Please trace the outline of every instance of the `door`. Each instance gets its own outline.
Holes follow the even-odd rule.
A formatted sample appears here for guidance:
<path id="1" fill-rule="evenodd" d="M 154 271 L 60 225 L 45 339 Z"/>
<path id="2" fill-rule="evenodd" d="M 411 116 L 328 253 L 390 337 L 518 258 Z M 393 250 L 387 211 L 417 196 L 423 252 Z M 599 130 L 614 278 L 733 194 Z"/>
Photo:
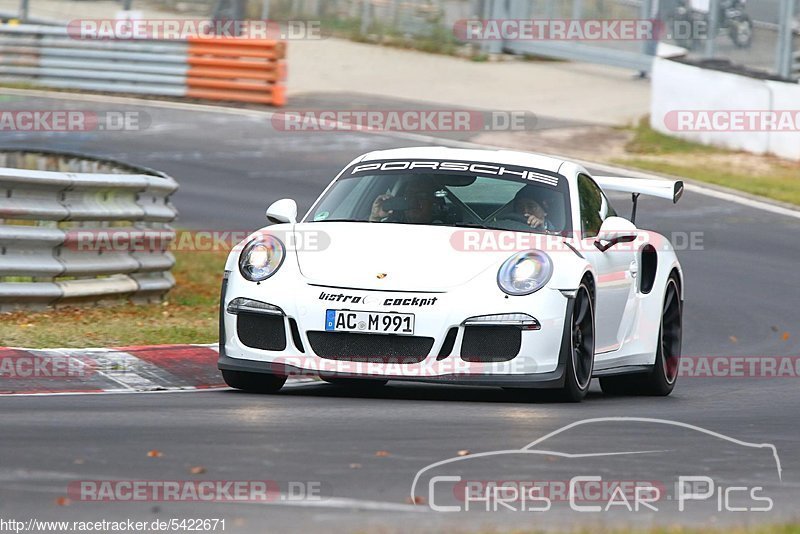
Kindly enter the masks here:
<path id="1" fill-rule="evenodd" d="M 638 269 L 634 247 L 629 243 L 620 243 L 603 252 L 595 247 L 594 243 L 604 219 L 617 215 L 600 188 L 589 176 L 582 174 L 578 176 L 578 188 L 580 211 L 582 253 L 594 267 L 596 275 L 596 301 L 595 310 L 596 332 L 596 353 L 612 352 L 620 347 L 625 333 L 626 317 L 634 312 L 628 305 L 635 295 L 635 276 Z"/>

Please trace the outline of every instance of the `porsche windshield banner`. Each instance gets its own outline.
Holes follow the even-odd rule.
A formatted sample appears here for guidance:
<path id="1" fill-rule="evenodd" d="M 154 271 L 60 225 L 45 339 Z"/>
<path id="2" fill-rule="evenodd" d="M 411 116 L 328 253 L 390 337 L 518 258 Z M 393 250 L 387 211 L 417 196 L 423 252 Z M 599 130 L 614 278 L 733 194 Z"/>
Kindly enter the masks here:
<path id="1" fill-rule="evenodd" d="M 476 162 L 428 160 L 413 159 L 415 160 L 398 160 L 376 161 L 354 165 L 342 176 L 346 178 L 358 175 L 395 173 L 408 174 L 465 174 L 473 177 L 477 175 L 486 176 L 494 176 L 524 182 L 535 182 L 555 187 L 559 186 L 559 175 L 547 171 L 511 165 Z"/>

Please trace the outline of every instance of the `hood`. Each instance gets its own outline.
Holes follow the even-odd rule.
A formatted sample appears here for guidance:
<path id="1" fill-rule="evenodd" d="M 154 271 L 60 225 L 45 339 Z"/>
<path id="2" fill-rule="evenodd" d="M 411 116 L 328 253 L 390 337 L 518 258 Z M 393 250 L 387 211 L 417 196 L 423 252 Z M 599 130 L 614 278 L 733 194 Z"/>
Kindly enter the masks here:
<path id="1" fill-rule="evenodd" d="M 311 247 L 298 247 L 296 253 L 300 271 L 309 283 L 329 286 L 392 291 L 442 291 L 464 284 L 487 269 L 497 269 L 511 252 L 470 252 L 458 250 L 459 234 L 466 232 L 484 232 L 480 230 L 447 227 L 384 223 L 346 222 L 297 223 L 294 230 L 301 235 L 318 235 L 319 250 L 310 250 Z M 380 279 L 379 274 L 386 274 Z"/>

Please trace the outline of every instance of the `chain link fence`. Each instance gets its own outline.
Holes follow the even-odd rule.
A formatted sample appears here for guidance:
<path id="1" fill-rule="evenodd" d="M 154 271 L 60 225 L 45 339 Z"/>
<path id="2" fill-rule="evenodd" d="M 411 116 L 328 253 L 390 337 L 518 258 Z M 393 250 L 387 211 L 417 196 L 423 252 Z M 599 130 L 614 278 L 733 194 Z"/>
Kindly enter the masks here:
<path id="1" fill-rule="evenodd" d="M 544 39 L 527 40 L 506 39 L 463 42 L 454 30 L 460 20 L 573 20 L 586 21 L 655 19 L 660 25 L 660 43 L 681 47 L 692 61 L 730 62 L 739 67 L 786 79 L 800 75 L 799 0 L 119 0 L 118 9 L 127 7 L 147 13 L 153 10 L 178 12 L 183 15 L 232 19 L 270 19 L 276 21 L 312 20 L 320 22 L 323 32 L 357 40 L 403 46 L 432 52 L 478 56 L 504 52 L 528 56 L 539 56 L 610 64 L 647 72 L 648 57 L 658 52 L 656 42 L 609 39 L 589 42 L 555 42 Z M 0 0 L 0 13 L 29 12 L 31 17 L 42 12 L 40 6 L 48 6 L 44 13 L 53 15 L 63 0 Z M 84 15 L 92 17 L 97 5 L 111 3 L 107 0 L 86 0 Z"/>

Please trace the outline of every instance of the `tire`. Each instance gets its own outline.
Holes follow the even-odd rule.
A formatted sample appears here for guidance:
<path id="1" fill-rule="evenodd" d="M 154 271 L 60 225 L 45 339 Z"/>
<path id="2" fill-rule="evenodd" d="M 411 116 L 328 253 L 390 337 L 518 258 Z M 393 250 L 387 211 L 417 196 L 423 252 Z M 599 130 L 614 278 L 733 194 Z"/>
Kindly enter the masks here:
<path id="1" fill-rule="evenodd" d="M 222 370 L 222 376 L 227 385 L 233 388 L 253 393 L 274 393 L 280 390 L 286 381 L 288 377 L 264 373 L 256 373 L 227 370 Z"/>
<path id="2" fill-rule="evenodd" d="M 594 362 L 595 334 L 594 305 L 590 291 L 586 283 L 582 282 L 576 294 L 574 303 L 566 320 L 569 326 L 568 334 L 569 338 L 562 346 L 560 359 L 567 361 L 563 388 L 549 392 L 541 392 L 547 396 L 552 396 L 557 400 L 564 402 L 580 402 L 585 398 L 591 382 Z"/>
<path id="3" fill-rule="evenodd" d="M 329 377 L 321 376 L 322 380 L 336 386 L 347 387 L 359 389 L 366 389 L 382 387 L 388 383 L 388 380 L 378 379 L 341 378 Z"/>
<path id="4" fill-rule="evenodd" d="M 734 45 L 738 48 L 748 48 L 751 46 L 753 37 L 753 25 L 752 21 L 748 15 L 742 14 L 739 18 L 730 22 L 729 36 Z"/>
<path id="5" fill-rule="evenodd" d="M 607 377 L 600 377 L 600 384 L 604 393 L 608 395 L 627 395 L 668 396 L 673 390 L 677 381 L 681 353 L 682 331 L 682 304 L 677 277 L 673 273 L 667 281 L 662 309 L 655 363 L 651 372 Z"/>

